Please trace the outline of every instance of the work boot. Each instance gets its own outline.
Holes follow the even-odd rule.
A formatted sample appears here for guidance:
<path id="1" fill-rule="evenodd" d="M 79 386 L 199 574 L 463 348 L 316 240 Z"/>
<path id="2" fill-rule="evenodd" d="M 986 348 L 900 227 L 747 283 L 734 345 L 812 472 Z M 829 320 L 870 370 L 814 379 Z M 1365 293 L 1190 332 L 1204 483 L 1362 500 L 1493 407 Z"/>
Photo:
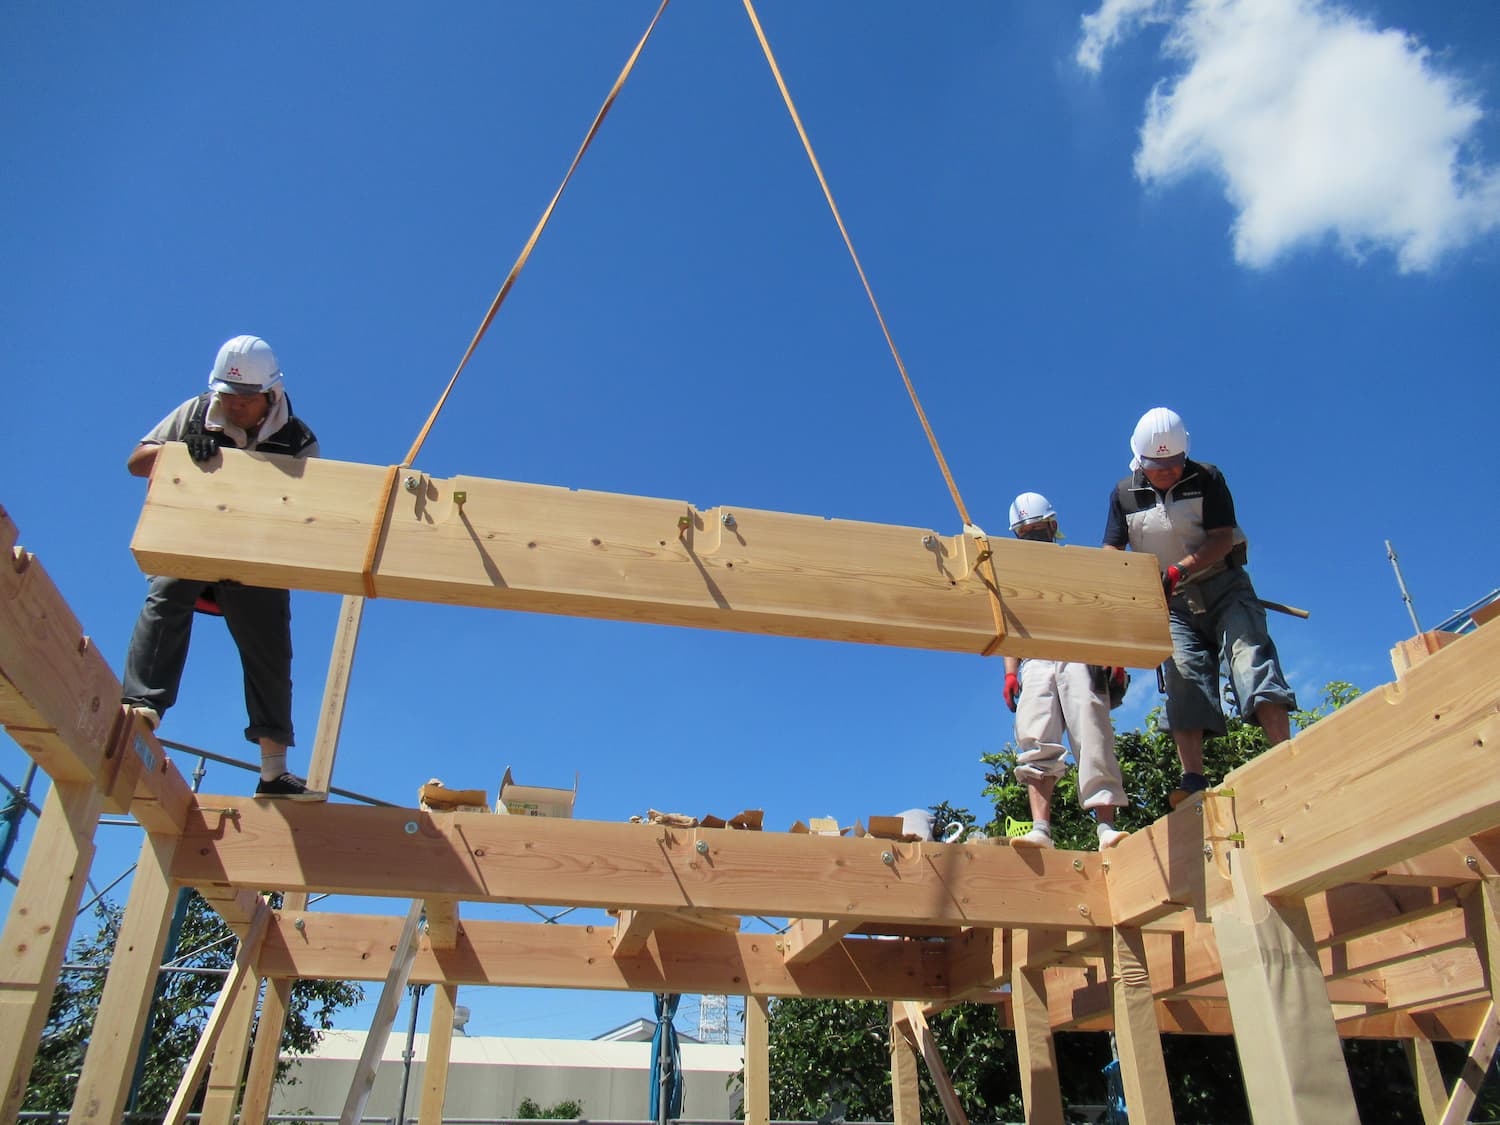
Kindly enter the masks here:
<path id="1" fill-rule="evenodd" d="M 1175 809 L 1192 794 L 1207 790 L 1209 786 L 1206 778 L 1198 773 L 1188 772 L 1183 774 L 1178 786 L 1168 796 L 1169 806 Z"/>
<path id="2" fill-rule="evenodd" d="M 1044 829 L 1034 828 L 1024 835 L 1016 837 L 1011 840 L 1011 846 L 1019 848 L 1051 849 L 1055 846 L 1050 832 Z"/>
<path id="3" fill-rule="evenodd" d="M 272 780 L 259 780 L 255 793 L 255 798 L 271 798 L 308 802 L 327 801 L 327 792 L 308 789 L 304 780 L 289 772 L 285 772 Z"/>

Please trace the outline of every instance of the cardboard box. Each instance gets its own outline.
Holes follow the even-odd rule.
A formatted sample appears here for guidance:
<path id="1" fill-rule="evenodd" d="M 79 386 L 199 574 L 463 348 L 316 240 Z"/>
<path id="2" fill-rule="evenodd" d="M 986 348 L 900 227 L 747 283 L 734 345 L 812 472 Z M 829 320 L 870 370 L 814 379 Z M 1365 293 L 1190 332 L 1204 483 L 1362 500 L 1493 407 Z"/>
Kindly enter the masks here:
<path id="1" fill-rule="evenodd" d="M 577 793 L 578 776 L 575 772 L 575 786 L 571 789 L 564 789 L 517 785 L 508 766 L 499 788 L 499 797 L 496 808 L 497 813 L 514 815 L 571 818 Z"/>
<path id="2" fill-rule="evenodd" d="M 419 808 L 431 811 L 466 812 L 490 813 L 485 790 L 455 790 L 446 788 L 439 779 L 433 778 L 419 788 Z"/>

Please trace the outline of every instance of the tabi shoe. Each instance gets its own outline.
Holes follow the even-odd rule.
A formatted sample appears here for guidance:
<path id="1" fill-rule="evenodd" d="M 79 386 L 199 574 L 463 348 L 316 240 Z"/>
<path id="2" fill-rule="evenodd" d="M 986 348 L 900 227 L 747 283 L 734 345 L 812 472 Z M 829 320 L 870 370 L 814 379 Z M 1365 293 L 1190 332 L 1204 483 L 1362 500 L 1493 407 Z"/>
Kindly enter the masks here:
<path id="1" fill-rule="evenodd" d="M 1098 848 L 1101 852 L 1118 844 L 1128 836 L 1128 832 L 1119 830 L 1110 825 L 1096 824 L 1096 832 L 1098 843 Z"/>
<path id="2" fill-rule="evenodd" d="M 160 724 L 161 718 L 157 710 L 149 706 L 143 705 L 127 705 L 131 712 L 145 722 L 149 730 L 155 732 Z"/>
<path id="3" fill-rule="evenodd" d="M 1209 785 L 1206 778 L 1198 773 L 1189 772 L 1184 774 L 1177 787 L 1168 796 L 1169 806 L 1175 809 L 1191 795 L 1208 789 Z"/>
<path id="4" fill-rule="evenodd" d="M 317 802 L 326 801 L 327 795 L 326 791 L 309 790 L 303 780 L 289 772 L 285 772 L 272 780 L 259 780 L 255 793 L 255 798 L 283 799 L 307 802 Z"/>
<path id="5" fill-rule="evenodd" d="M 1050 833 L 1036 828 L 1034 828 L 1024 835 L 1013 838 L 1010 843 L 1013 848 L 1051 849 L 1055 847 L 1054 842 Z"/>

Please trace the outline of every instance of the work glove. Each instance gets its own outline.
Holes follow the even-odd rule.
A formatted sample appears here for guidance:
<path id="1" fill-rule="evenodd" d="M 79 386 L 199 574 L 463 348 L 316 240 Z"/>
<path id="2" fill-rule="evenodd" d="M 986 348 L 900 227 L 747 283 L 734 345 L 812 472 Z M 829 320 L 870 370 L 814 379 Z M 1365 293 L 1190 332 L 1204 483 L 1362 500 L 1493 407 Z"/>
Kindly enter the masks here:
<path id="1" fill-rule="evenodd" d="M 1181 583 L 1186 580 L 1188 574 L 1176 565 L 1170 565 L 1162 577 L 1162 584 L 1165 595 L 1169 599 L 1176 594 Z"/>
<path id="2" fill-rule="evenodd" d="M 1003 694 L 1004 700 L 1008 708 L 1014 713 L 1017 709 L 1017 704 L 1021 686 L 1018 676 L 1014 673 L 1006 673 Z"/>
<path id="3" fill-rule="evenodd" d="M 209 460 L 218 452 L 219 446 L 216 435 L 207 432 L 200 423 L 194 423 L 182 438 L 192 460 L 196 462 L 204 462 Z"/>
<path id="4" fill-rule="evenodd" d="M 1115 709 L 1122 705 L 1129 685 L 1129 676 L 1125 668 L 1116 666 L 1109 669 L 1108 693 L 1111 710 Z"/>

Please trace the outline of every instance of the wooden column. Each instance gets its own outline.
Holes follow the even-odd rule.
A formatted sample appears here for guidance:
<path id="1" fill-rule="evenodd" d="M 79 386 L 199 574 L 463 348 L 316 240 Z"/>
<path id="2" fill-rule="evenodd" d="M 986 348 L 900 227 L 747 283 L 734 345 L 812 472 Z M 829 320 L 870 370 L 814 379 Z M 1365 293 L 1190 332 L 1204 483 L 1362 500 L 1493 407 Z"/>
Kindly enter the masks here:
<path id="1" fill-rule="evenodd" d="M 1043 967 L 1028 964 L 1033 938 L 1028 931 L 1021 930 L 1015 933 L 1015 967 L 1011 979 L 1013 1012 L 1016 1034 L 1023 1098 L 1028 1125 L 1063 1125 L 1064 1119 L 1055 1046 L 1050 1025 L 1048 1001 Z"/>
<path id="2" fill-rule="evenodd" d="M 14 1120 L 23 1098 L 95 850 L 93 836 L 102 808 L 102 794 L 90 782 L 55 782 L 47 793 L 0 943 L 0 1105 L 0 1120 Z"/>
<path id="3" fill-rule="evenodd" d="M 896 1005 L 891 1002 L 888 1006 L 890 1021 L 890 1042 L 893 1110 L 894 1125 L 921 1125 L 919 1081 L 915 1043 L 905 1023 L 898 1018 Z"/>
<path id="4" fill-rule="evenodd" d="M 272 912 L 263 898 L 245 935 L 241 938 L 235 961 L 206 1023 L 163 1121 L 163 1125 L 180 1125 L 184 1122 L 213 1050 L 228 1021 L 233 1001 L 246 978 L 255 979 L 254 967 Z"/>
<path id="5" fill-rule="evenodd" d="M 1442 1125 L 1464 1125 L 1493 1059 L 1500 1040 L 1500 1022 L 1495 1004 L 1491 1003 L 1478 1036 L 1471 1044 L 1471 1048 L 1440 1121 Z"/>
<path id="6" fill-rule="evenodd" d="M 1212 918 L 1247 1093 L 1254 1119 L 1261 1125 L 1358 1123 L 1352 1089 L 1306 909 L 1300 902 L 1293 904 L 1275 902 L 1261 895 L 1247 849 L 1229 851 L 1233 897 L 1216 908 Z"/>
<path id="7" fill-rule="evenodd" d="M 439 984 L 435 989 L 425 1061 L 423 1068 L 422 1091 L 418 1115 L 419 1125 L 441 1125 L 443 1108 L 446 1094 L 457 997 L 457 985 Z"/>
<path id="8" fill-rule="evenodd" d="M 967 1117 L 960 1104 L 941 1056 L 940 1049 L 923 1013 L 921 1004 L 903 1000 L 900 1004 L 900 1021 L 904 1024 L 927 1065 L 930 1077 L 937 1091 L 950 1125 L 969 1125 Z"/>
<path id="9" fill-rule="evenodd" d="M 1403 1041 L 1404 1048 L 1411 1071 L 1425 1125 L 1438 1125 L 1444 1112 L 1447 1099 L 1447 1091 L 1431 1040 L 1419 1036 Z"/>
<path id="10" fill-rule="evenodd" d="M 1175 1121 L 1166 1073 L 1143 936 L 1139 928 L 1118 926 L 1113 932 L 1109 963 L 1113 1003 L 1115 1033 L 1127 1109 L 1136 1119 L 1153 1123 L 1170 1123 Z"/>
<path id="11" fill-rule="evenodd" d="M 1494 879 L 1485 878 L 1464 903 L 1466 926 L 1479 958 L 1484 981 L 1491 994 L 1491 1004 L 1477 1036 L 1471 1045 L 1469 1055 L 1452 1091 L 1440 1121 L 1445 1125 L 1464 1122 L 1476 1099 L 1500 1039 L 1500 1022 L 1497 1022 L 1495 997 L 1500 995 L 1500 889 Z"/>
<path id="12" fill-rule="evenodd" d="M 282 1036 L 294 981 L 288 978 L 269 978 L 256 1030 L 240 1113 L 240 1125 L 263 1125 L 268 1114 L 270 1097 L 274 1086 Z"/>
<path id="13" fill-rule="evenodd" d="M 202 1107 L 199 1125 L 233 1125 L 241 1087 L 250 1050 L 250 1040 L 259 998 L 261 979 L 253 972 L 242 977 L 230 1001 L 230 1007 L 214 1050 Z"/>
<path id="14" fill-rule="evenodd" d="M 144 1034 L 176 897 L 168 872 L 178 840 L 148 834 L 143 842 L 69 1117 L 69 1125 L 113 1125 L 121 1119 Z"/>
<path id="15" fill-rule="evenodd" d="M 769 1125 L 770 1117 L 769 1033 L 769 997 L 746 996 L 745 1085 L 744 1118 L 746 1125 Z"/>

